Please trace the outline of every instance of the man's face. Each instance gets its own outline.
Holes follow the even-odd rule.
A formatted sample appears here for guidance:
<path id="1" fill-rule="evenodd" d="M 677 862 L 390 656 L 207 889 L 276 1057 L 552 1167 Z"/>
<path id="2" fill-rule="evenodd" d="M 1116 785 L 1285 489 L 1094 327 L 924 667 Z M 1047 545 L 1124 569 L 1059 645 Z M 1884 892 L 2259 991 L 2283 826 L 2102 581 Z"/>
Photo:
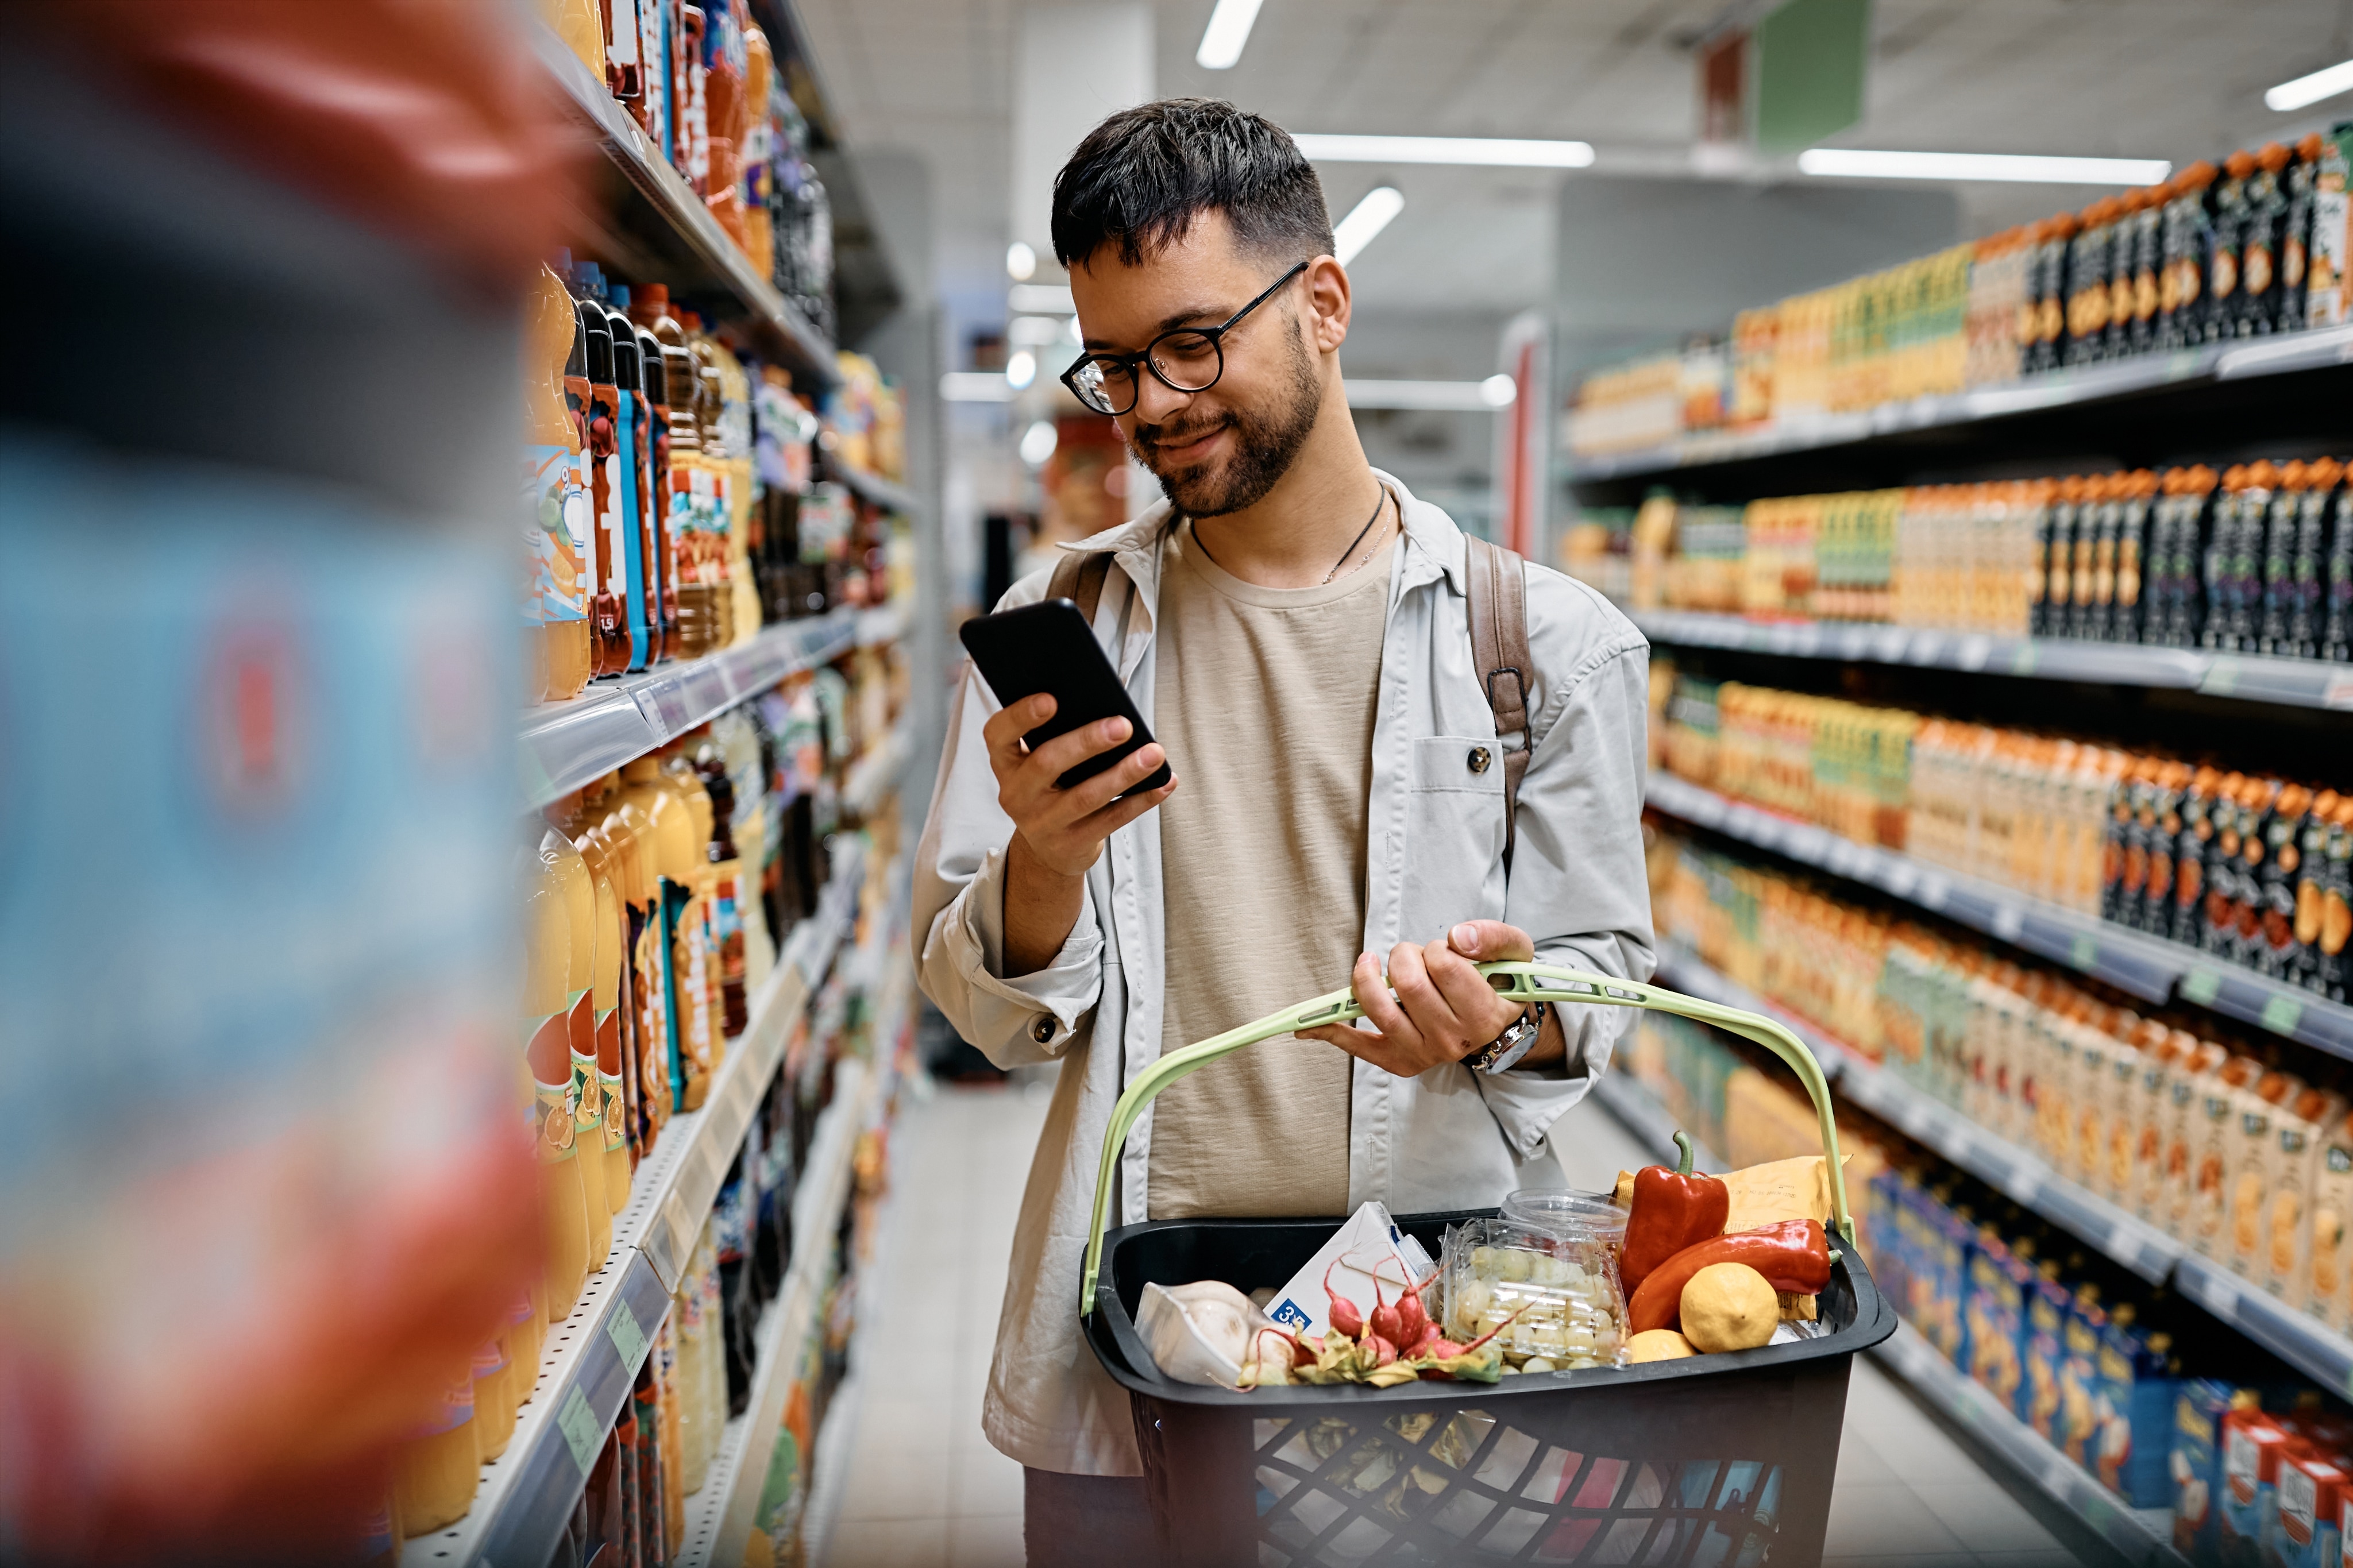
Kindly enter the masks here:
<path id="1" fill-rule="evenodd" d="M 1261 500 L 1289 469 L 1314 427 L 1324 390 L 1303 312 L 1308 308 L 1308 274 L 1285 285 L 1223 336 L 1223 373 L 1203 392 L 1178 392 L 1141 366 L 1135 405 L 1114 421 L 1138 461 L 1155 475 L 1172 505 L 1190 517 L 1215 517 L 1240 510 Z M 1132 354 L 1173 328 L 1219 326 L 1268 288 L 1297 258 L 1269 257 L 1236 246 L 1224 215 L 1210 211 L 1197 217 L 1185 237 L 1129 267 L 1110 244 L 1070 275 L 1087 349 Z"/>

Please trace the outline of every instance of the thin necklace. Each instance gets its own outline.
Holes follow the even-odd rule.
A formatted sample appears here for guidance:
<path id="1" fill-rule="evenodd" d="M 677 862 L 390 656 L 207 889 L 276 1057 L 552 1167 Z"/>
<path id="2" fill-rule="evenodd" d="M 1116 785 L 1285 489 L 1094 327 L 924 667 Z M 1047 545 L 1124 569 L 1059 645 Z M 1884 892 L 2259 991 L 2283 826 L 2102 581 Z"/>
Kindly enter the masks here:
<path id="1" fill-rule="evenodd" d="M 1376 505 L 1364 526 L 1320 585 L 1327 585 L 1336 579 L 1344 566 L 1347 565 L 1358 544 L 1363 542 L 1379 518 L 1388 497 L 1385 485 L 1377 488 Z M 1370 551 L 1366 553 L 1369 559 Z"/>

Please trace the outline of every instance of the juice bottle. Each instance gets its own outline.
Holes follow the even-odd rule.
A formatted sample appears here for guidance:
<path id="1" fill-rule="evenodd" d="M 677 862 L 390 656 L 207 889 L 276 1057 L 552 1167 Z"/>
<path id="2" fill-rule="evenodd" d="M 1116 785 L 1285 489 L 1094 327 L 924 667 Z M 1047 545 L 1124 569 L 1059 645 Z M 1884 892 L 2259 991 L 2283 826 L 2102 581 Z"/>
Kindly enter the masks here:
<path id="1" fill-rule="evenodd" d="M 575 304 L 586 344 L 587 376 L 590 385 L 589 454 L 593 474 L 600 594 L 609 602 L 615 624 L 597 673 L 617 674 L 630 668 L 635 648 L 630 628 L 640 606 L 631 592 L 623 521 L 619 447 L 622 421 L 609 321 L 599 303 L 583 296 Z"/>
<path id="2" fill-rule="evenodd" d="M 647 766 L 640 775 L 625 771 L 625 779 L 639 780 L 661 795 L 667 805 L 651 813 L 662 840 L 664 936 L 669 947 L 669 992 L 671 1023 L 671 1078 L 679 1110 L 701 1110 L 718 1060 L 717 1020 L 712 1002 L 707 909 L 709 803 L 697 780 L 682 779 L 675 768 L 675 742 L 656 756 L 639 759 Z"/>
<path id="3" fill-rule="evenodd" d="M 677 553 L 669 506 L 671 468 L 669 395 L 669 365 L 657 339 L 641 324 L 636 328 L 646 389 L 645 444 L 643 447 L 647 503 L 641 529 L 641 546 L 649 563 L 653 603 L 649 622 L 659 657 L 677 657 Z"/>
<path id="4" fill-rule="evenodd" d="M 693 1057 L 686 1044 L 684 1005 L 690 998 L 678 970 L 680 921 L 692 894 L 696 865 L 690 813 L 684 802 L 668 784 L 655 757 L 636 758 L 622 770 L 622 798 L 642 813 L 649 858 L 651 906 L 643 942 L 653 951 L 647 955 L 649 989 L 646 1092 L 662 1103 L 664 1114 L 699 1108 L 701 1089 L 689 1087 Z"/>
<path id="5" fill-rule="evenodd" d="M 396 1453 L 392 1505 L 406 1538 L 412 1539 L 446 1528 L 470 1510 L 479 1481 L 481 1463 L 476 1430 L 472 1368 L 470 1360 L 451 1370 L 438 1414 Z"/>
<path id="6" fill-rule="evenodd" d="M 635 7 L 638 30 L 642 90 L 628 108 L 654 146 L 667 156 L 671 139 L 672 96 L 670 77 L 669 0 L 636 0 Z"/>
<path id="7" fill-rule="evenodd" d="M 722 227 L 741 249 L 745 244 L 744 212 L 742 198 L 742 169 L 739 157 L 748 122 L 744 41 L 736 7 L 723 0 L 708 8 L 704 53 L 708 162 L 704 201 Z"/>
<path id="8" fill-rule="evenodd" d="M 2246 215 L 2242 247 L 2241 281 L 2233 324 L 2234 335 L 2242 337 L 2266 335 L 2274 330 L 2280 289 L 2279 247 L 2288 203 L 2284 176 L 2293 153 L 2284 144 L 2269 142 L 2256 154 L 2245 187 Z"/>
<path id="9" fill-rule="evenodd" d="M 681 92 L 679 169 L 697 195 L 707 195 L 709 189 L 709 132 L 705 46 L 708 28 L 705 8 L 691 4 L 680 5 L 673 47 L 677 57 Z"/>
<path id="10" fill-rule="evenodd" d="M 665 747 L 661 753 L 664 773 L 688 805 L 694 835 L 694 895 L 688 912 L 682 916 L 681 940 L 684 953 L 683 984 L 692 994 L 687 1015 L 689 1047 L 700 1063 L 706 1085 L 715 1074 L 724 1057 L 723 963 L 717 910 L 720 855 L 717 848 L 716 807 L 695 764 L 686 754 L 688 742 L 681 741 Z"/>
<path id="11" fill-rule="evenodd" d="M 525 374 L 527 543 L 533 580 L 526 596 L 524 616 L 537 696 L 543 700 L 566 700 L 576 695 L 592 673 L 587 616 L 591 541 L 591 502 L 580 485 L 581 451 L 577 430 L 565 405 L 566 362 L 577 330 L 576 318 L 561 279 L 543 265 L 533 298 Z"/>
<path id="12" fill-rule="evenodd" d="M 585 500 L 587 543 L 586 552 L 590 661 L 593 675 L 616 674 L 626 668 L 626 638 L 612 586 L 613 575 L 607 562 L 607 547 L 596 510 L 595 466 L 591 458 L 590 427 L 594 407 L 594 392 L 588 367 L 588 337 L 585 313 L 575 300 L 572 304 L 573 341 L 564 372 L 565 402 L 576 458 L 578 488 Z"/>
<path id="13" fill-rule="evenodd" d="M 475 1353 L 472 1363 L 477 1442 L 482 1462 L 493 1461 L 503 1454 L 512 1435 L 516 1420 L 516 1394 L 512 1373 L 521 1373 L 521 1366 L 509 1361 L 500 1338 L 493 1335 Z"/>
<path id="14" fill-rule="evenodd" d="M 570 1316 L 589 1268 L 587 1215 L 570 1096 L 571 1078 L 567 984 L 571 965 L 569 917 L 549 868 L 534 856 L 525 873 L 523 1014 L 527 1067 L 532 1083 L 547 1234 L 546 1300 L 549 1322 L 561 1322 Z"/>
<path id="15" fill-rule="evenodd" d="M 2165 208 L 2161 231 L 2161 263 L 2157 345 L 2161 349 L 2175 349 L 2200 342 L 2203 331 L 2206 248 L 2211 235 L 2207 196 L 2217 174 L 2214 164 L 2201 160 L 2183 170 L 2168 184 L 2172 194 Z"/>
<path id="16" fill-rule="evenodd" d="M 565 826 L 589 870 L 595 899 L 596 958 L 592 998 L 597 1091 L 602 1106 L 606 1188 L 609 1210 L 617 1215 L 627 1205 L 633 1164 L 621 1033 L 621 998 L 627 930 L 623 901 L 617 887 L 617 860 L 601 826 L 590 823 L 588 810 L 576 795 L 567 804 Z"/>
<path id="17" fill-rule="evenodd" d="M 617 1005 L 611 1021 L 616 1037 L 621 1092 L 625 1102 L 624 1133 L 632 1166 L 650 1150 L 651 1132 L 639 1081 L 640 1012 L 635 954 L 643 916 L 638 847 L 619 812 L 617 774 L 607 774 L 583 791 L 581 820 L 603 847 L 604 862 L 617 903 L 616 926 L 618 974 Z M 600 1034 L 600 1074 L 605 1070 Z"/>
<path id="18" fill-rule="evenodd" d="M 651 1151 L 674 1106 L 670 1076 L 669 950 L 663 928 L 660 843 L 648 811 L 649 801 L 615 773 L 605 785 L 608 833 L 617 833 L 627 845 L 628 862 L 629 974 L 626 984 L 633 1006 L 628 1032 L 633 1039 L 633 1054 L 625 1070 L 637 1084 L 641 1155 Z"/>
<path id="19" fill-rule="evenodd" d="M 601 8 L 607 51 L 606 79 L 612 97 L 627 104 L 638 100 L 644 91 L 644 74 L 640 58 L 642 37 L 637 10 L 637 0 L 605 0 Z"/>
<path id="20" fill-rule="evenodd" d="M 602 1096 L 595 1037 L 594 982 L 597 954 L 594 882 L 585 860 L 566 833 L 552 826 L 543 837 L 540 852 L 555 887 L 568 931 L 568 961 L 565 982 L 566 1020 L 569 1073 L 566 1100 L 572 1112 L 587 1233 L 587 1272 L 601 1272 L 611 1248 L 611 1206 L 606 1190 Z"/>
<path id="21" fill-rule="evenodd" d="M 597 0 L 540 0 L 540 10 L 544 20 L 600 81 L 607 77 L 606 33 Z"/>
<path id="22" fill-rule="evenodd" d="M 2242 258 L 2249 217 L 2246 183 L 2256 168 L 2253 155 L 2242 149 L 2230 154 L 2223 164 L 2223 178 L 2217 186 L 2212 205 L 2211 236 L 2207 274 L 2207 296 L 2202 338 L 2209 342 L 2236 335 L 2242 279 Z"/>
<path id="23" fill-rule="evenodd" d="M 631 671 L 648 668 L 660 654 L 652 639 L 658 623 L 642 532 L 640 436 L 645 419 L 640 352 L 636 332 L 624 314 L 607 310 L 605 325 L 611 341 L 617 392 L 616 446 L 611 483 L 617 507 L 609 521 L 618 536 L 627 584 Z"/>
<path id="24" fill-rule="evenodd" d="M 534 1394 L 544 1339 L 543 1292 L 535 1285 L 520 1291 L 499 1336 L 501 1351 L 510 1367 L 514 1368 L 512 1388 L 514 1402 L 518 1407 L 529 1403 Z"/>
<path id="25" fill-rule="evenodd" d="M 712 827 L 710 853 L 713 874 L 713 929 L 724 1036 L 740 1036 L 748 1024 L 747 979 L 747 936 L 744 912 L 750 902 L 744 883 L 743 864 L 733 837 L 734 789 L 718 738 L 707 735 L 694 752 L 694 764 L 711 803 Z"/>
<path id="26" fill-rule="evenodd" d="M 2314 218 L 2325 142 L 2317 132 L 2303 136 L 2295 148 L 2295 160 L 2285 178 L 2286 203 L 2282 223 L 2279 293 L 2275 315 L 2275 330 L 2284 332 L 2302 330 L 2306 326 Z"/>

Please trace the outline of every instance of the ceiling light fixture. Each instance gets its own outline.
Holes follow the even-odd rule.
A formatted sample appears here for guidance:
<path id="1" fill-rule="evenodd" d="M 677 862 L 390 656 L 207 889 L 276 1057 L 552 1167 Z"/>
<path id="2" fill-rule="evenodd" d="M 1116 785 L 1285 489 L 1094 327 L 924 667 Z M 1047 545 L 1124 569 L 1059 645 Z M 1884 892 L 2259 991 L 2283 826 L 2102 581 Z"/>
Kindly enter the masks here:
<path id="1" fill-rule="evenodd" d="M 2353 60 L 2348 60 L 2280 84 L 2266 90 L 2263 102 L 2272 110 L 2282 112 L 2294 110 L 2353 89 Z"/>
<path id="2" fill-rule="evenodd" d="M 1023 462 L 1033 468 L 1040 467 L 1051 457 L 1058 445 L 1058 434 L 1055 425 L 1048 421 L 1040 420 L 1032 423 L 1025 431 L 1018 443 L 1018 455 Z"/>
<path id="3" fill-rule="evenodd" d="M 1585 142 L 1453 137 L 1298 133 L 1293 139 L 1303 156 L 1314 162 L 1358 162 L 1474 166 L 1579 168 L 1594 163 L 1594 148 Z"/>
<path id="4" fill-rule="evenodd" d="M 1005 383 L 1017 391 L 1028 388 L 1035 380 L 1037 370 L 1036 355 L 1026 350 L 1013 352 L 1008 358 L 1004 374 Z"/>
<path id="5" fill-rule="evenodd" d="M 1335 228 L 1335 256 L 1345 267 L 1403 209 L 1404 198 L 1396 188 L 1383 184 L 1367 193 Z"/>
<path id="6" fill-rule="evenodd" d="M 1799 172 L 1810 175 L 1875 178 L 2134 185 L 2160 184 L 2171 172 L 2171 163 L 2162 160 L 1813 148 L 1799 157 Z"/>
<path id="7" fill-rule="evenodd" d="M 1444 412 L 1449 411 L 1492 412 L 1509 406 L 1516 398 L 1517 386 L 1511 375 L 1499 374 L 1481 381 L 1374 380 L 1349 378 L 1343 383 L 1349 405 L 1356 408 Z"/>
<path id="8" fill-rule="evenodd" d="M 1262 0 L 1218 0 L 1203 34 L 1196 55 L 1197 64 L 1205 68 L 1218 70 L 1229 68 L 1240 62 Z"/>
<path id="9" fill-rule="evenodd" d="M 1008 276 L 1018 282 L 1029 279 L 1034 273 L 1037 263 L 1036 252 L 1028 243 L 1017 240 L 1009 245 L 1007 253 L 1006 266 Z"/>

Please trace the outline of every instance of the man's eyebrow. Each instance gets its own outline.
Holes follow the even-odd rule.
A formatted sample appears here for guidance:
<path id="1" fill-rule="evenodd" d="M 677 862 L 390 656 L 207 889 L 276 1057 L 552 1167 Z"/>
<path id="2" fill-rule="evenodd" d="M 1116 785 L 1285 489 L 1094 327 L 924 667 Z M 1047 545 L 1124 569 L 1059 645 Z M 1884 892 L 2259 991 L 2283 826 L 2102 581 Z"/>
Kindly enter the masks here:
<path id="1" fill-rule="evenodd" d="M 1222 321 L 1232 314 L 1230 309 L 1219 306 L 1199 305 L 1180 310 L 1162 317 L 1155 328 L 1155 335 L 1187 326 L 1201 324 L 1205 321 Z M 1128 353 L 1103 339 L 1089 336 L 1083 340 L 1082 346 L 1091 352 Z"/>

